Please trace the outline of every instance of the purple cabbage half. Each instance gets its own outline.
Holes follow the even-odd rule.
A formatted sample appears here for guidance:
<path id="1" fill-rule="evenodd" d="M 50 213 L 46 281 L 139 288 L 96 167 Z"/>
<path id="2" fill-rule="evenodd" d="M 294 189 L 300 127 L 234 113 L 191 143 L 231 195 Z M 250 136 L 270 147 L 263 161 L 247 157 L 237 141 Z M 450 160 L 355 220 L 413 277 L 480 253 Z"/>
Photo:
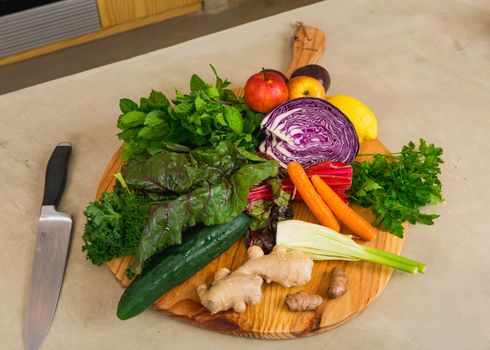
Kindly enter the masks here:
<path id="1" fill-rule="evenodd" d="M 354 160 L 359 150 L 359 141 L 354 126 L 344 114 L 331 104 L 321 99 L 315 98 L 298 98 L 281 104 L 271 111 L 263 120 L 261 124 L 265 137 L 260 147 L 261 152 L 270 156 L 278 161 L 285 168 L 289 162 L 294 161 L 306 167 L 328 160 L 350 163 Z"/>

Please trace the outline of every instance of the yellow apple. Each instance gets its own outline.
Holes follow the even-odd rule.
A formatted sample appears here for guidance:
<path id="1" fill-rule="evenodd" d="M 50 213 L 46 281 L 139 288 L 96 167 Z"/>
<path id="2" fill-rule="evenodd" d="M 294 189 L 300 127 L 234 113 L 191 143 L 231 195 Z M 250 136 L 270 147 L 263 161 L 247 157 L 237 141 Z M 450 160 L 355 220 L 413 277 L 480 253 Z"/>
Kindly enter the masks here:
<path id="1" fill-rule="evenodd" d="M 289 95 L 289 100 L 302 97 L 315 97 L 323 99 L 325 98 L 325 90 L 321 82 L 314 78 L 307 76 L 298 76 L 291 79 L 288 83 Z"/>

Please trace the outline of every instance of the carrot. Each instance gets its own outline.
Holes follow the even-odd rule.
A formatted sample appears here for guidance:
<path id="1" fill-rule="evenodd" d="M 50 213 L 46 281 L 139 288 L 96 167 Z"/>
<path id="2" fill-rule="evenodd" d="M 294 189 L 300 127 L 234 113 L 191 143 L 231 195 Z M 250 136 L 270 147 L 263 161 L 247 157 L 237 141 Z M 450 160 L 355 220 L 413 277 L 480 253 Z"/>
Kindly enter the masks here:
<path id="1" fill-rule="evenodd" d="M 378 230 L 346 204 L 318 175 L 315 175 L 310 178 L 316 190 L 324 201 L 335 214 L 351 231 L 364 240 L 371 240 L 378 234 Z"/>
<path id="2" fill-rule="evenodd" d="M 340 226 L 332 212 L 315 190 L 313 186 L 301 165 L 295 162 L 289 162 L 287 171 L 291 180 L 296 187 L 302 198 L 313 214 L 321 224 L 330 228 L 338 232 L 340 230 Z"/>

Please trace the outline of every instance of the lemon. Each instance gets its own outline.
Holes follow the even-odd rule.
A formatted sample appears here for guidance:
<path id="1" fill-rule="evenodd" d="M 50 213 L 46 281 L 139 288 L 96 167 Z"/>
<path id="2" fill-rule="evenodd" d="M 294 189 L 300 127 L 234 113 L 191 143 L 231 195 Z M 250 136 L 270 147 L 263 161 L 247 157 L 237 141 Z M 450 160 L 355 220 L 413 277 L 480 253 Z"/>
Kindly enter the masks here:
<path id="1" fill-rule="evenodd" d="M 375 114 L 363 103 L 353 97 L 346 95 L 336 95 L 325 98 L 327 101 L 336 107 L 348 117 L 353 124 L 357 133 L 360 142 L 377 139 L 377 120 Z"/>

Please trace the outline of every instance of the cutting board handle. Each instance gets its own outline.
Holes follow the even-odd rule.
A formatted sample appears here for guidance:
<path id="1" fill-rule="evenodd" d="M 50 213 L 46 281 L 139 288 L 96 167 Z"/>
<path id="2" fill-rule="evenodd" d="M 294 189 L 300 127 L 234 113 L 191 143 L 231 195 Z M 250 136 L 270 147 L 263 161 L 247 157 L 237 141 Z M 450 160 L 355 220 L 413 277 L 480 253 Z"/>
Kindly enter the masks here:
<path id="1" fill-rule="evenodd" d="M 316 27 L 308 26 L 301 22 L 296 22 L 296 29 L 292 39 L 293 41 L 293 53 L 290 65 L 285 74 L 289 79 L 295 69 L 310 64 L 316 63 L 323 53 L 325 48 L 325 36 L 323 32 Z"/>

